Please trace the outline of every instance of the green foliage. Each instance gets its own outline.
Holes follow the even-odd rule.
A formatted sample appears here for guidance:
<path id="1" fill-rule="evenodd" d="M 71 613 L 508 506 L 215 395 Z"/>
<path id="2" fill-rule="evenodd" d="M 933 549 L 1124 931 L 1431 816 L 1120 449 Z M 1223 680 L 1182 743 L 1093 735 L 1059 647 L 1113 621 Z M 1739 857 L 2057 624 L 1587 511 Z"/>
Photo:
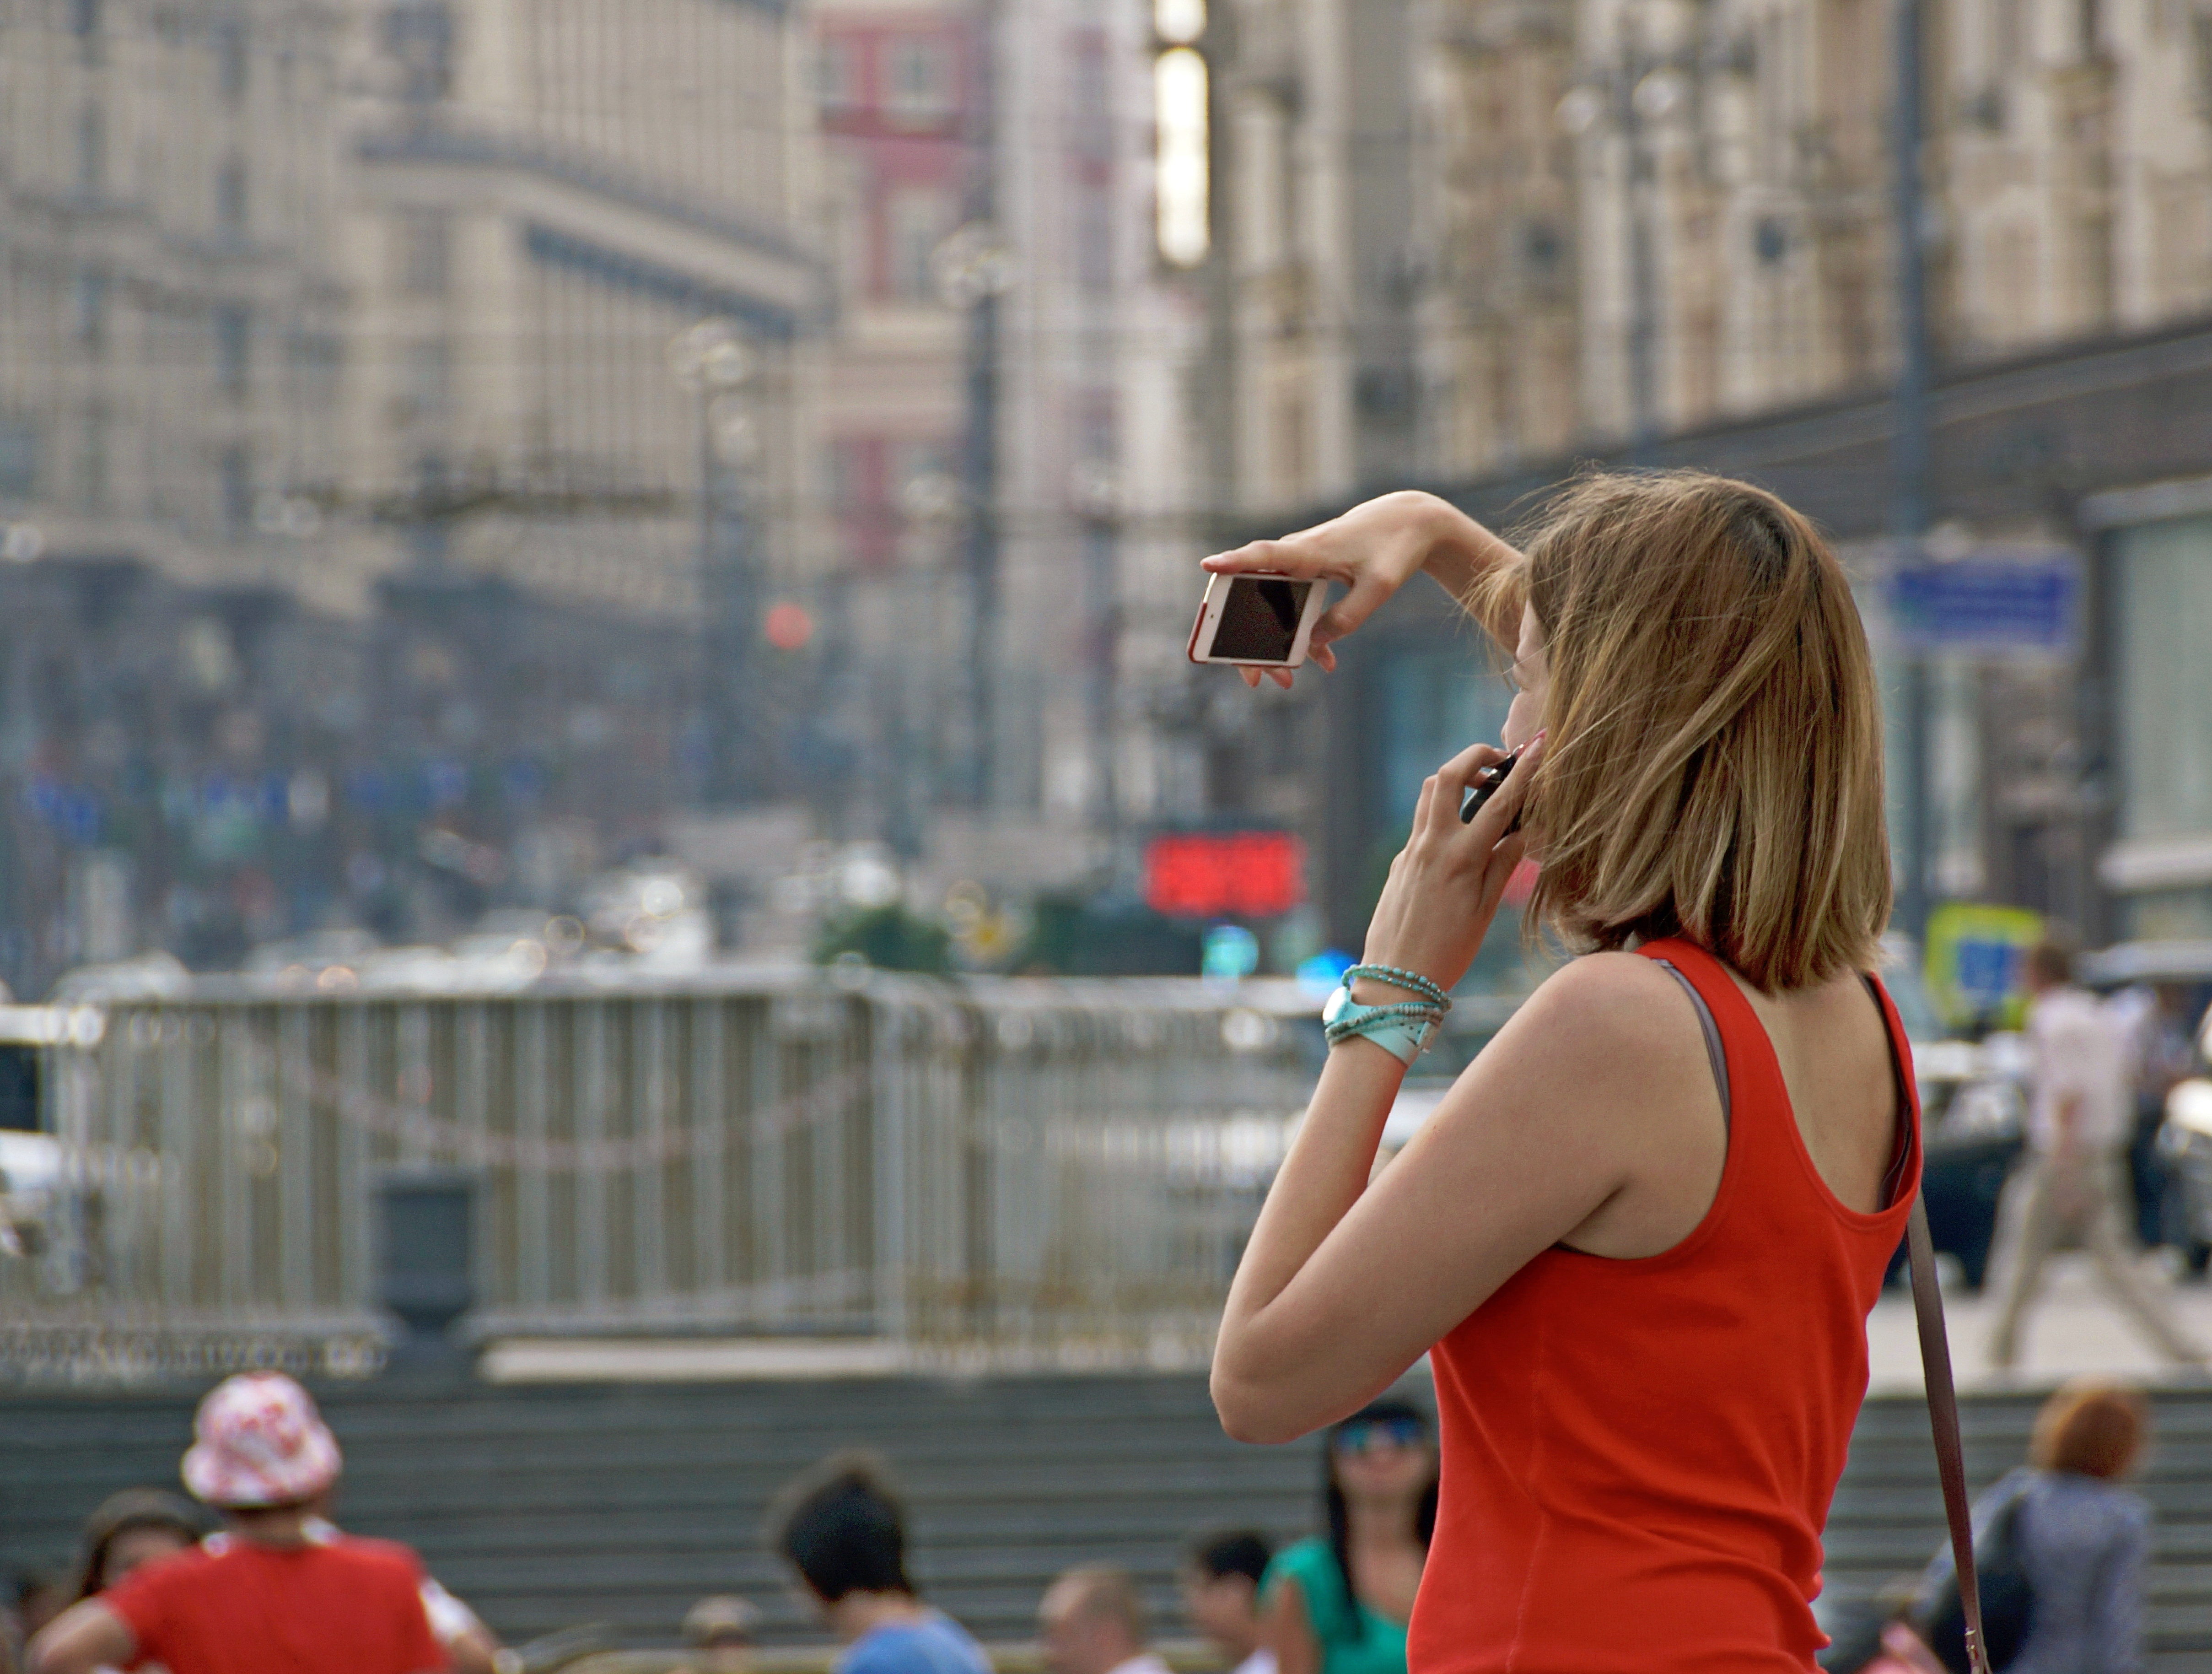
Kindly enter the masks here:
<path id="1" fill-rule="evenodd" d="M 896 904 L 884 907 L 849 911 L 823 923 L 812 953 L 817 963 L 828 964 L 848 953 L 857 954 L 872 966 L 886 970 L 944 974 L 950 966 L 951 933 L 935 921 L 916 916 Z"/>

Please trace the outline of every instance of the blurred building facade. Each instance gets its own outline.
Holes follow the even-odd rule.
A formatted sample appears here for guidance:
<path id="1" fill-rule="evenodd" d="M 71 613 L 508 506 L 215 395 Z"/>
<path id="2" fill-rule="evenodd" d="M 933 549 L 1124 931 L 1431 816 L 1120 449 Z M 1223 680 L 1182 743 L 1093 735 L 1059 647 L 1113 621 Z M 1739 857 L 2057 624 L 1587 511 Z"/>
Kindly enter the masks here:
<path id="1" fill-rule="evenodd" d="M 161 947 L 220 964 L 253 942 L 330 922 L 368 923 L 387 936 L 444 935 L 502 901 L 558 906 L 599 863 L 659 847 L 679 805 L 775 794 L 787 772 L 779 732 L 808 670 L 761 644 L 759 622 L 800 566 L 801 434 L 811 387 L 802 341 L 826 301 L 804 216 L 815 192 L 799 31 L 785 7 L 700 0 L 208 6 L 75 0 L 10 9 L 0 22 L 0 544 L 16 610 L 0 630 L 0 823 L 10 863 L 0 919 L 0 978 L 35 992 L 69 963 Z M 678 345 L 705 321 L 719 350 L 709 364 Z"/>

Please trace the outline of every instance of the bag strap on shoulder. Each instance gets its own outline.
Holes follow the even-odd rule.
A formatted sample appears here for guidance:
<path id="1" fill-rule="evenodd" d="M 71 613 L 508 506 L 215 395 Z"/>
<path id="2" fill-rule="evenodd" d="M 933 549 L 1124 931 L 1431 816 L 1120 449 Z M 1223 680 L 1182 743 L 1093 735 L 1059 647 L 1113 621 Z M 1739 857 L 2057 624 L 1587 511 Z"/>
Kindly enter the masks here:
<path id="1" fill-rule="evenodd" d="M 1992 1674 L 1984 1642 L 1959 1415 L 1942 1298 L 1935 1268 L 1935 1253 L 1923 1199 L 1917 1194 L 1908 1219 L 1908 1257 L 1932 1434 L 1954 1555 L 1960 1597 L 1966 1628 L 1966 1646 L 1974 1674 Z"/>

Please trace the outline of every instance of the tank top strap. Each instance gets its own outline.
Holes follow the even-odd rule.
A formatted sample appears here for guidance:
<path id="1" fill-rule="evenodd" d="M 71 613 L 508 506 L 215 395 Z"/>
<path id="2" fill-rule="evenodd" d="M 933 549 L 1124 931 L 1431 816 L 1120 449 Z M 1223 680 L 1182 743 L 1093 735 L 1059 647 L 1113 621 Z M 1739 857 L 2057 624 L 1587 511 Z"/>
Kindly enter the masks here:
<path id="1" fill-rule="evenodd" d="M 1698 1010 L 1732 1149 L 1749 1133 L 1758 1136 L 1751 1142 L 1762 1145 L 1771 1125 L 1769 1111 L 1795 1126 L 1779 1061 L 1759 1020 L 1722 963 L 1705 949 L 1681 937 L 1669 937 L 1642 945 L 1635 951 L 1666 968 L 1689 993 Z"/>

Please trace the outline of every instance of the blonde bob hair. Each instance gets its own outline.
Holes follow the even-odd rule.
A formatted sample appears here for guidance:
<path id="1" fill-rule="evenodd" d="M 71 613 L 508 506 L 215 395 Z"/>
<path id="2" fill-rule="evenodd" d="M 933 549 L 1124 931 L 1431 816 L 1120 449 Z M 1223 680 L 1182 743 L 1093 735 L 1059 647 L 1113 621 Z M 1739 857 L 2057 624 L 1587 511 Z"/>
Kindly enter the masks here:
<path id="1" fill-rule="evenodd" d="M 1549 672 L 1546 752 L 1524 819 L 1538 837 L 1541 866 L 1528 922 L 1549 926 L 1576 950 L 1611 949 L 1678 934 L 1704 947 L 1767 993 L 1799 989 L 1872 966 L 1891 906 L 1879 704 L 1867 642 L 1846 575 L 1813 526 L 1771 494 L 1743 483 L 1699 472 L 1587 475 L 1567 486 L 1522 538 L 1519 560 L 1486 574 L 1466 605 L 1509 648 L 1527 605 L 1543 631 Z"/>

